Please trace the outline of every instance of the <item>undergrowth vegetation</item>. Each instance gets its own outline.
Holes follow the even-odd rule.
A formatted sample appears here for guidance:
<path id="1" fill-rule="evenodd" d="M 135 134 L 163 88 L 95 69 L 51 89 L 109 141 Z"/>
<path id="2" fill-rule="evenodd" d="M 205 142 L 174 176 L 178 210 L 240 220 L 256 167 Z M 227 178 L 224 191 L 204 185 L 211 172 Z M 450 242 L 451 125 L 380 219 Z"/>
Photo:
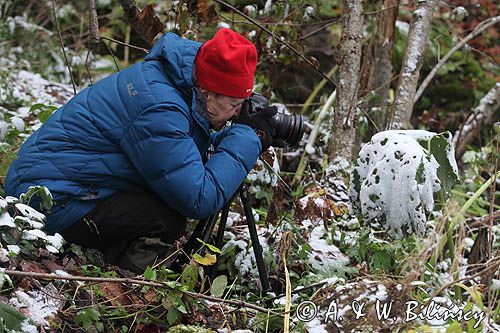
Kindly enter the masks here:
<path id="1" fill-rule="evenodd" d="M 207 241 L 197 240 L 202 249 L 189 254 L 183 251 L 184 238 L 179 240 L 176 253 L 136 276 L 117 267 L 104 265 L 100 252 L 67 243 L 58 235 L 47 235 L 43 230 L 44 216 L 28 205 L 34 196 L 47 210 L 51 204 L 50 191 L 36 186 L 20 198 L 6 197 L 3 188 L 4 175 L 23 141 L 74 94 L 52 20 L 50 2 L 29 2 L 33 8 L 21 8 L 17 1 L 6 1 L 0 8 L 0 331 L 53 332 L 283 332 L 289 322 L 291 332 L 500 332 L 500 193 L 499 188 L 500 125 L 484 127 L 478 141 L 456 162 L 450 134 L 459 128 L 465 111 L 476 105 L 498 75 L 488 62 L 466 50 L 456 54 L 440 72 L 440 78 L 416 105 L 419 131 L 382 132 L 371 137 L 372 129 L 362 110 L 371 97 L 360 100 L 358 128 L 364 143 L 354 164 L 347 160 L 335 165 L 328 163 L 327 148 L 334 133 L 330 133 L 331 112 L 319 123 L 320 136 L 311 150 L 304 147 L 326 96 L 304 108 L 309 116 L 304 140 L 296 147 L 267 151 L 247 179 L 257 230 L 271 289 L 263 291 L 242 203 L 235 199 L 230 209 L 222 247 L 216 248 L 215 233 Z M 84 20 L 78 15 L 82 5 L 75 1 L 60 1 L 58 17 L 64 30 L 66 46 L 77 86 L 81 89 L 99 77 L 141 59 L 143 53 L 114 44 L 101 46 L 86 59 Z M 300 44 L 298 24 L 324 19 L 334 40 L 339 38 L 339 29 L 332 18 L 339 13 L 339 3 L 302 5 L 293 0 L 283 6 L 270 2 L 243 8 L 247 14 L 262 21 L 289 16 L 290 26 L 277 26 L 276 32 Z M 255 88 L 270 96 L 273 103 L 288 103 L 286 86 L 276 87 L 286 66 L 297 64 L 288 50 L 254 29 L 241 28 L 258 46 L 264 58 Z M 105 14 L 101 22 L 102 34 L 143 46 L 124 19 L 120 7 L 112 1 L 97 1 L 99 11 Z M 157 14 L 178 19 L 171 29 L 196 39 L 214 29 L 213 25 L 204 30 L 194 24 L 185 2 L 171 2 L 178 6 L 156 5 Z M 454 38 L 444 14 L 432 29 L 432 47 L 426 52 L 424 71 L 430 71 L 434 59 L 448 50 Z M 309 166 L 300 182 L 289 187 L 302 154 L 308 154 Z M 396 39 L 394 63 L 401 62 L 404 40 L 401 28 Z M 229 24 L 236 19 L 221 9 L 221 20 Z M 337 175 L 350 174 L 351 189 Z M 184 264 L 165 266 L 174 257 Z M 197 221 L 189 221 L 192 230 Z"/>

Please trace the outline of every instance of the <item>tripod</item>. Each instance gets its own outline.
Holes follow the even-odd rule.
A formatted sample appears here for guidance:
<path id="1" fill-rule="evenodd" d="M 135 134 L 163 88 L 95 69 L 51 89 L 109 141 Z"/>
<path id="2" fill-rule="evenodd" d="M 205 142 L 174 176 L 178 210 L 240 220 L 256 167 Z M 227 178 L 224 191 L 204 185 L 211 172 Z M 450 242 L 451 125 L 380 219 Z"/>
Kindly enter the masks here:
<path id="1" fill-rule="evenodd" d="M 220 249 L 222 246 L 223 238 L 228 216 L 230 206 L 239 191 L 240 198 L 243 205 L 247 223 L 260 279 L 263 291 L 269 291 L 270 289 L 269 281 L 262 254 L 262 248 L 259 241 L 254 217 L 253 217 L 251 204 L 247 186 L 242 182 L 238 191 L 221 210 L 221 216 L 215 246 Z M 192 235 L 189 240 L 185 245 L 186 253 L 189 253 L 199 246 L 197 238 L 201 239 L 205 242 L 208 243 L 217 221 L 218 213 L 203 220 L 199 221 Z M 201 246 L 201 250 L 203 251 L 204 246 Z"/>

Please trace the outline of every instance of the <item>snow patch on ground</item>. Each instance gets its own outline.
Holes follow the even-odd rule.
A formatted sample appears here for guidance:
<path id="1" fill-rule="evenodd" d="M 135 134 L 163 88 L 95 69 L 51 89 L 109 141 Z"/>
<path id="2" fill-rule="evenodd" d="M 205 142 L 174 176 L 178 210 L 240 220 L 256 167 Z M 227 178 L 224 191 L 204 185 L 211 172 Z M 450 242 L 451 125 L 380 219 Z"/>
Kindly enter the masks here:
<path id="1" fill-rule="evenodd" d="M 64 302 L 48 295 L 57 295 L 57 289 L 52 285 L 50 284 L 40 290 L 34 290 L 26 293 L 21 289 L 17 289 L 14 293 L 14 297 L 9 300 L 9 304 L 13 306 L 36 323 L 45 327 L 49 327 L 48 319 L 56 314 Z"/>

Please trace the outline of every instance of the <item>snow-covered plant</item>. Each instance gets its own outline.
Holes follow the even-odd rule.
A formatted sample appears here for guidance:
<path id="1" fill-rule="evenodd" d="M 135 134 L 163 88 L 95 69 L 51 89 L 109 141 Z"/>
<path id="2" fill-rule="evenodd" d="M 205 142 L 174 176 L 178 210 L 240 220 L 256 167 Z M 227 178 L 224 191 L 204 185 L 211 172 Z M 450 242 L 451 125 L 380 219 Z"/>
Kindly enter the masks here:
<path id="1" fill-rule="evenodd" d="M 363 146 L 351 173 L 350 196 L 353 208 L 362 218 L 364 222 L 376 227 L 383 227 L 391 237 L 398 238 L 414 233 L 421 233 L 425 230 L 426 214 L 432 211 L 434 207 L 434 194 L 440 192 L 439 197 L 443 200 L 448 194 L 450 189 L 458 180 L 456 162 L 454 158 L 454 151 L 451 141 L 451 134 L 448 132 L 440 134 L 421 130 L 396 130 L 377 133 L 372 137 L 371 141 Z"/>
<path id="2" fill-rule="evenodd" d="M 62 236 L 56 233 L 55 235 L 48 235 L 42 230 L 44 226 L 45 216 L 41 213 L 26 204 L 35 194 L 40 195 L 40 206 L 46 210 L 50 209 L 52 203 L 52 197 L 49 191 L 45 188 L 38 186 L 30 188 L 26 194 L 21 195 L 21 199 L 9 196 L 4 198 L 0 197 L 0 262 L 8 262 L 12 256 L 16 256 L 20 253 L 28 255 L 34 255 L 33 250 L 43 248 L 52 253 L 58 253 L 62 246 L 63 242 Z"/>

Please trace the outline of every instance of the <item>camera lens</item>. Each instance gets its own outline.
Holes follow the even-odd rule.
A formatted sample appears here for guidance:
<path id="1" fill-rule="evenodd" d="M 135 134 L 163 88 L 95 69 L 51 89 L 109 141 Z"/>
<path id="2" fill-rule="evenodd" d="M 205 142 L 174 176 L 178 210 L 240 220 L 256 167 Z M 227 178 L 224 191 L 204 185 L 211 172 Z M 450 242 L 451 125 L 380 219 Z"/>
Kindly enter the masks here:
<path id="1" fill-rule="evenodd" d="M 276 121 L 276 133 L 275 137 L 283 140 L 290 146 L 294 146 L 302 139 L 304 132 L 304 121 L 302 115 L 293 114 L 289 115 L 282 113 L 278 113 L 273 117 Z"/>

